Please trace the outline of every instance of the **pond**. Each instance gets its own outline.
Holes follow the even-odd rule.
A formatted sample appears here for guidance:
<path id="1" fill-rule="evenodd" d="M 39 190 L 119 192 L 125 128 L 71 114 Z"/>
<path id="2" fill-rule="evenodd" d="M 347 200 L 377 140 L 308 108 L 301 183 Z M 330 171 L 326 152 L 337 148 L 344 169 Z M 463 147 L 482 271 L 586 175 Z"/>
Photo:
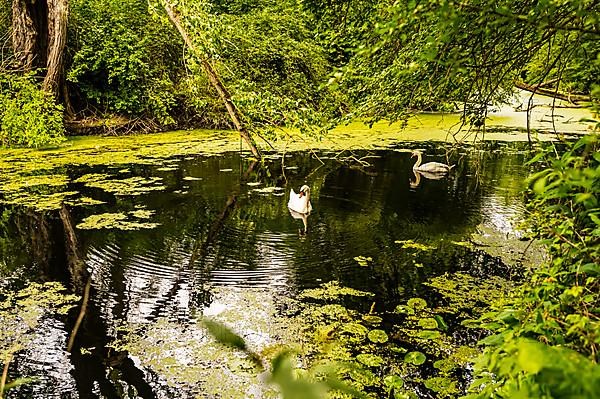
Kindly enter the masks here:
<path id="1" fill-rule="evenodd" d="M 477 281 L 511 282 L 521 274 L 523 244 L 515 227 L 524 210 L 521 188 L 529 169 L 523 166 L 528 156 L 525 144 L 492 142 L 459 147 L 447 153 L 440 143 L 395 143 L 387 149 L 348 151 L 342 156 L 336 151 L 272 153 L 260 164 L 234 150 L 217 155 L 179 155 L 153 163 L 84 164 L 60 167 L 60 173 L 68 177 L 57 188 L 50 183 L 30 190 L 80 193 L 62 209 L 37 210 L 21 205 L 0 204 L 0 263 L 4 289 L 17 290 L 27 280 L 60 281 L 81 295 L 89 281 L 90 299 L 71 354 L 65 350 L 80 309 L 75 307 L 67 316 L 43 317 L 27 347 L 12 361 L 9 377 L 35 376 L 37 380 L 9 391 L 9 398 L 170 397 L 268 397 L 274 393 L 263 387 L 240 357 L 209 343 L 197 320 L 204 315 L 224 322 L 245 338 L 250 346 L 265 356 L 292 340 L 310 353 L 317 344 L 299 336 L 307 331 L 304 303 L 313 303 L 313 311 L 333 304 L 322 287 L 356 289 L 339 302 L 355 316 L 343 316 L 344 321 L 369 327 L 368 315 L 379 317 L 376 330 L 386 332 L 382 348 L 367 347 L 366 352 L 385 354 L 396 353 L 400 363 L 407 350 L 418 349 L 429 357 L 421 369 L 401 370 L 388 363 L 371 369 L 371 374 L 381 377 L 391 372 L 416 376 L 412 383 L 406 378 L 405 389 L 421 397 L 451 396 L 464 389 L 469 378 L 470 365 L 452 373 L 458 385 L 444 391 L 422 381 L 436 373 L 432 362 L 451 352 L 443 347 L 429 350 L 404 336 L 397 323 L 408 323 L 397 308 L 411 298 L 422 297 L 431 308 L 430 315 L 453 301 L 444 298 L 443 283 L 431 279 L 455 275 L 456 292 L 482 290 L 477 298 L 486 296 L 485 287 Z M 457 164 L 446 178 L 435 180 L 413 174 L 410 149 L 421 148 L 427 159 Z M 463 332 L 458 315 L 465 309 L 457 309 L 454 315 L 446 309 L 443 322 L 449 347 L 475 347 L 479 334 Z M 305 183 L 311 188 L 312 213 L 305 220 L 293 218 L 287 207 L 290 189 L 298 190 Z M 380 392 L 386 386 L 362 382 L 367 392 Z M 466 307 L 482 306 L 474 302 Z"/>

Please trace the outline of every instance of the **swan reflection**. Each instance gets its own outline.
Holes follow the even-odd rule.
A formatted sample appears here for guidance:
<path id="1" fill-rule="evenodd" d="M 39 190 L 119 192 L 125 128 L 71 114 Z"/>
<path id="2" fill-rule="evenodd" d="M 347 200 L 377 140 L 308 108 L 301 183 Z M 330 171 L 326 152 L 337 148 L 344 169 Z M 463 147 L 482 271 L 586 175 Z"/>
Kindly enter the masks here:
<path id="1" fill-rule="evenodd" d="M 414 189 L 416 188 L 420 185 L 421 181 L 421 177 L 432 180 L 439 180 L 444 178 L 448 175 L 445 172 L 441 173 L 425 172 L 414 169 L 413 168 L 414 180 L 411 179 L 409 180 L 410 188 Z"/>

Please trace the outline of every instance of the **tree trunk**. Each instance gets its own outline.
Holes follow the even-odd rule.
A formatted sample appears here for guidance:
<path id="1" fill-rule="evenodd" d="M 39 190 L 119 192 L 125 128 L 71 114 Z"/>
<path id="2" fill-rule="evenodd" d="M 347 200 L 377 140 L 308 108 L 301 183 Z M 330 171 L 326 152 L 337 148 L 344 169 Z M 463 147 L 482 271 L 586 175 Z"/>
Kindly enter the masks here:
<path id="1" fill-rule="evenodd" d="M 231 99 L 231 96 L 221 81 L 216 71 L 206 57 L 198 52 L 186 31 L 181 21 L 179 13 L 168 1 L 164 1 L 164 7 L 171 21 L 176 27 L 183 39 L 185 44 L 190 50 L 199 60 L 207 75 L 211 84 L 216 90 L 218 94 L 225 106 L 236 129 L 250 148 L 253 155 L 260 160 L 261 154 L 247 129 L 243 124 L 241 114 Z"/>
<path id="2" fill-rule="evenodd" d="M 44 91 L 51 93 L 57 98 L 60 92 L 64 55 L 64 50 L 66 45 L 68 12 L 68 0 L 47 0 L 48 10 L 48 36 L 47 59 L 46 65 L 47 70 L 42 87 Z"/>
<path id="3" fill-rule="evenodd" d="M 36 68 L 47 68 L 42 88 L 56 97 L 60 95 L 64 57 L 63 57 L 66 41 L 68 14 L 68 0 L 12 0 L 12 43 L 16 61 L 14 68 L 26 72 Z"/>
<path id="4" fill-rule="evenodd" d="M 572 103 L 585 102 L 591 102 L 591 97 L 589 96 L 577 94 L 573 94 L 558 92 L 552 89 L 542 88 L 543 84 L 535 85 L 535 86 L 524 83 L 525 82 L 516 81 L 515 84 L 516 87 L 530 92 L 548 96 L 556 98 L 567 101 Z"/>
<path id="5" fill-rule="evenodd" d="M 25 0 L 13 0 L 12 5 L 12 38 L 13 52 L 16 60 L 15 67 L 26 72 L 34 68 L 34 61 L 36 58 L 36 49 L 39 34 L 33 14 L 34 5 Z"/>

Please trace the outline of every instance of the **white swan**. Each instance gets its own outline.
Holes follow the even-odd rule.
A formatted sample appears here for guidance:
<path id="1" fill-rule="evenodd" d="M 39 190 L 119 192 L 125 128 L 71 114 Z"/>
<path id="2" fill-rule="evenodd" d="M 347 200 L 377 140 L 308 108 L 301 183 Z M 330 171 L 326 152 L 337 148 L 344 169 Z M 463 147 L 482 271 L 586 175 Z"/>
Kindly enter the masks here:
<path id="1" fill-rule="evenodd" d="M 312 206 L 310 202 L 310 189 L 307 185 L 303 185 L 300 189 L 300 191 L 297 195 L 292 188 L 290 194 L 290 198 L 288 204 L 288 208 L 298 213 L 303 214 L 309 214 L 312 210 Z"/>
<path id="2" fill-rule="evenodd" d="M 413 151 L 411 157 L 411 158 L 416 156 L 417 160 L 412 169 L 419 172 L 425 172 L 443 174 L 448 173 L 455 165 L 449 166 L 445 164 L 437 162 L 429 162 L 421 165 L 422 159 L 422 153 L 419 151 Z"/>

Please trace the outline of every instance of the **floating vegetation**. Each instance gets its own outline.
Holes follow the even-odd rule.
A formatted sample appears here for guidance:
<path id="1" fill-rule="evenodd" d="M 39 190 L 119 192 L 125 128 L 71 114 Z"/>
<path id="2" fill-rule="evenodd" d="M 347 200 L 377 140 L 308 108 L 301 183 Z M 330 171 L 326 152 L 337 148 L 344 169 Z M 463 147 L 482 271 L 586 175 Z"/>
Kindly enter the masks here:
<path id="1" fill-rule="evenodd" d="M 423 364 L 426 360 L 426 356 L 422 353 L 417 351 L 413 351 L 406 354 L 404 358 L 404 361 L 415 365 L 419 365 Z"/>
<path id="2" fill-rule="evenodd" d="M 178 168 L 173 166 L 163 166 L 165 167 L 160 167 L 155 170 L 159 171 L 173 171 L 178 170 Z"/>
<path id="3" fill-rule="evenodd" d="M 388 341 L 388 336 L 386 332 L 382 330 L 375 329 L 375 330 L 370 331 L 367 336 L 370 341 L 374 343 L 384 343 Z"/>
<path id="4" fill-rule="evenodd" d="M 223 168 L 225 169 L 221 169 L 218 171 L 223 172 L 231 172 L 234 170 L 230 168 Z"/>
<path id="5" fill-rule="evenodd" d="M 251 187 L 258 186 L 262 184 L 262 182 L 247 182 L 246 185 L 251 186 Z"/>
<path id="6" fill-rule="evenodd" d="M 72 206 L 92 206 L 102 204 L 106 203 L 104 201 L 98 200 L 88 197 L 79 197 L 72 200 L 65 200 L 65 203 Z"/>
<path id="7" fill-rule="evenodd" d="M 94 229 L 109 229 L 128 230 L 151 229 L 160 225 L 157 223 L 142 222 L 129 220 L 127 215 L 123 213 L 103 213 L 89 216 L 76 226 L 79 229 L 87 230 Z M 151 216 L 153 211 L 136 210 L 129 213 L 136 217 L 145 219 Z"/>
<path id="8" fill-rule="evenodd" d="M 372 367 L 377 367 L 381 366 L 384 362 L 383 358 L 379 356 L 371 354 L 360 354 L 355 358 L 361 363 L 367 366 Z"/>
<path id="9" fill-rule="evenodd" d="M 262 188 L 256 188 L 251 190 L 251 192 L 260 194 L 265 195 L 270 195 L 268 194 L 277 195 L 284 195 L 283 190 L 284 192 L 284 188 L 280 187 L 266 187 Z"/>
<path id="10" fill-rule="evenodd" d="M 457 387 L 457 383 L 456 381 L 444 376 L 438 376 L 429 378 L 424 381 L 424 385 L 429 389 L 437 393 L 439 398 L 453 398 L 457 396 L 460 392 Z"/>
<path id="11" fill-rule="evenodd" d="M 188 181 L 199 181 L 204 179 L 202 177 L 186 176 L 183 179 L 183 180 Z"/>
<path id="12" fill-rule="evenodd" d="M 363 317 L 362 315 L 362 320 L 371 325 L 376 326 L 382 323 L 383 319 L 381 317 L 373 315 L 364 315 Z"/>
<path id="13" fill-rule="evenodd" d="M 66 315 L 79 298 L 74 295 L 66 294 L 66 290 L 59 282 L 48 282 L 46 283 L 31 283 L 19 291 L 15 292 L 0 290 L 0 338 L 0 360 L 4 363 L 10 360 L 13 354 L 20 351 L 29 349 L 29 345 L 33 343 L 37 328 L 43 318 L 52 314 Z"/>
<path id="14" fill-rule="evenodd" d="M 357 256 L 353 258 L 355 259 L 354 260 L 358 262 L 359 266 L 366 267 L 367 267 L 369 262 L 372 262 L 372 258 L 371 257 Z"/>
<path id="15" fill-rule="evenodd" d="M 401 248 L 406 249 L 416 249 L 422 251 L 428 251 L 435 250 L 437 247 L 419 243 L 417 243 L 412 240 L 395 240 L 397 241 L 393 241 L 397 244 L 401 244 Z"/>
<path id="16" fill-rule="evenodd" d="M 367 297 L 374 297 L 373 293 L 357 290 L 352 288 L 340 286 L 338 281 L 332 281 L 324 284 L 319 288 L 305 290 L 299 294 L 299 299 L 304 299 L 308 298 L 327 301 L 338 299 L 344 296 Z"/>
<path id="17" fill-rule="evenodd" d="M 158 183 L 163 180 L 159 177 L 153 177 L 147 178 L 136 176 L 124 179 L 112 179 L 104 174 L 92 174 L 88 175 L 85 175 L 74 181 L 77 182 L 84 182 L 87 187 L 99 188 L 105 191 L 118 196 L 135 196 L 145 194 L 152 191 L 161 191 L 167 188 L 163 185 Z"/>
<path id="18" fill-rule="evenodd" d="M 455 273 L 453 274 L 446 274 L 432 278 L 424 284 L 431 287 L 444 297 L 446 303 L 438 305 L 435 309 L 438 312 L 448 313 L 465 318 L 477 317 L 488 310 L 492 304 L 499 306 L 505 302 L 514 288 L 514 285 L 509 281 L 497 276 L 488 276 L 484 279 L 480 279 L 464 273 Z"/>

